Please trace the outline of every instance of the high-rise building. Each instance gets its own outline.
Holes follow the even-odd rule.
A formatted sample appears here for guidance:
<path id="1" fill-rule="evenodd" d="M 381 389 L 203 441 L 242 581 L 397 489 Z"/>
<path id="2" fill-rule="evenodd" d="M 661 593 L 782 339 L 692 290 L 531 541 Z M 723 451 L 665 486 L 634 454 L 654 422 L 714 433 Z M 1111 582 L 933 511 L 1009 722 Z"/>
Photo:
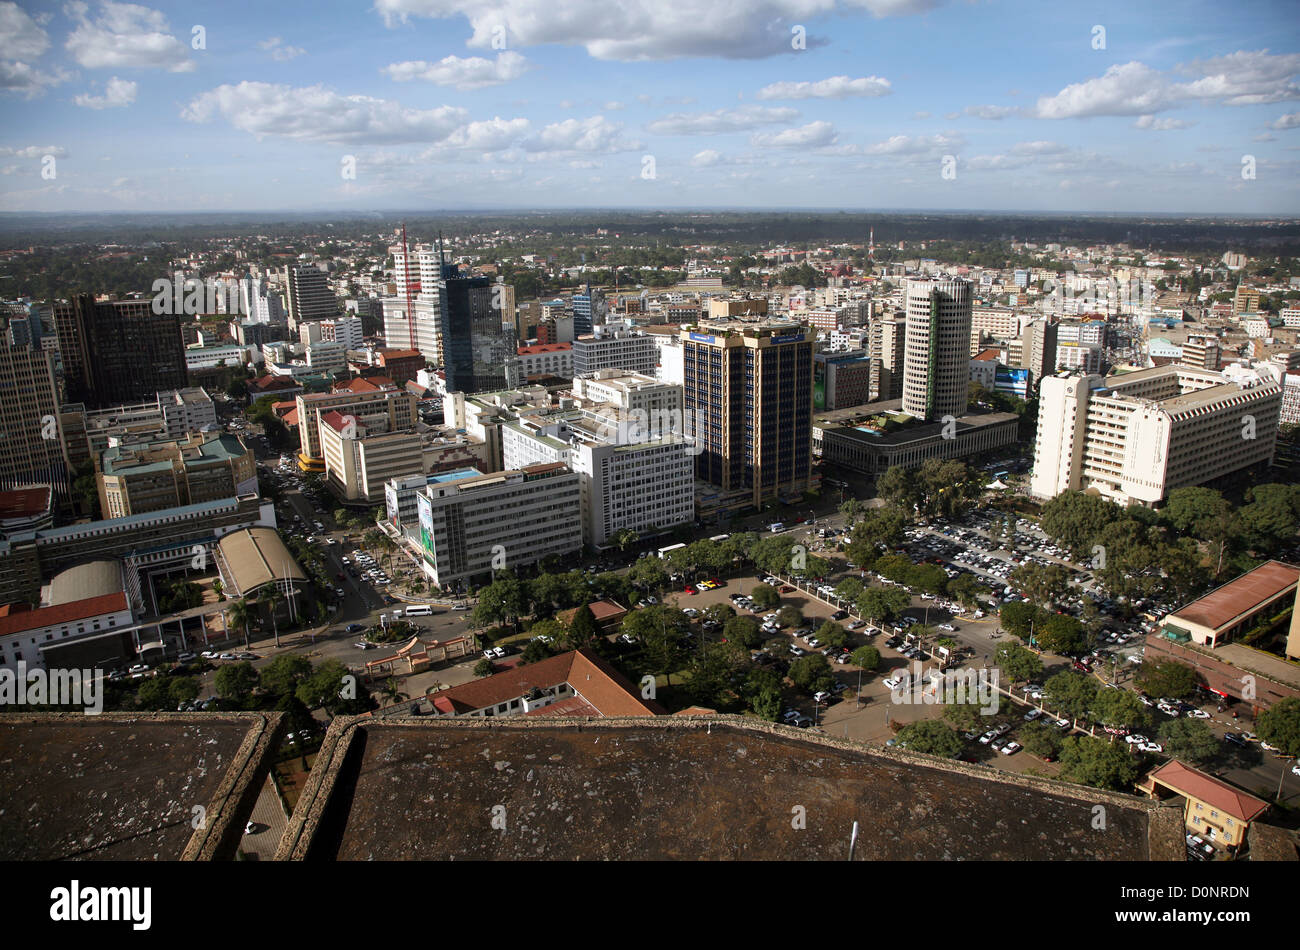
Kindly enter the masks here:
<path id="1" fill-rule="evenodd" d="M 363 430 L 370 435 L 396 431 L 414 431 L 417 418 L 417 396 L 394 386 L 380 386 L 363 379 L 353 379 L 346 386 L 340 385 L 331 393 L 304 394 L 297 396 L 298 431 L 300 440 L 299 464 L 302 469 L 323 471 L 324 453 L 321 440 L 320 423 L 322 415 L 336 410 L 344 419 L 344 423 L 353 423 L 349 431 Z"/>
<path id="2" fill-rule="evenodd" d="M 575 337 L 592 333 L 595 327 L 604 323 L 606 311 L 606 305 L 603 293 L 598 290 L 593 291 L 588 283 L 582 294 L 574 294 L 572 298 L 573 321 Z"/>
<path id="3" fill-rule="evenodd" d="M 447 392 L 475 393 L 506 389 L 506 362 L 517 350 L 513 323 L 503 324 L 500 310 L 494 307 L 492 284 L 488 277 L 461 277 L 454 266 L 443 265 L 442 278 L 438 283 L 442 360 Z"/>
<path id="4" fill-rule="evenodd" d="M 906 354 L 906 316 L 886 316 L 874 320 L 870 328 L 869 353 L 872 363 L 872 378 L 870 394 L 872 400 L 893 400 L 902 398 L 904 369 Z"/>
<path id="5" fill-rule="evenodd" d="M 658 348 L 650 336 L 635 331 L 610 329 L 600 326 L 594 333 L 576 338 L 572 345 L 574 375 L 584 375 L 608 368 L 615 368 L 646 375 L 653 375 L 658 361 Z"/>
<path id="6" fill-rule="evenodd" d="M 1221 365 L 1221 350 L 1217 337 L 1189 335 L 1183 346 L 1180 362 L 1198 368 L 1214 371 L 1219 370 Z"/>
<path id="7" fill-rule="evenodd" d="M 0 484 L 0 490 L 10 490 L 33 484 L 49 484 L 59 493 L 65 494 L 70 490 L 69 463 L 60 417 L 60 409 L 53 353 L 24 345 L 14 345 L 0 338 Z"/>
<path id="8" fill-rule="evenodd" d="M 684 404 L 699 451 L 696 461 L 696 477 L 725 491 L 748 491 L 755 506 L 773 498 L 800 495 L 811 487 L 814 340 L 810 331 L 798 325 L 719 324 L 680 331 L 683 349 Z"/>
<path id="9" fill-rule="evenodd" d="M 115 301 L 97 301 L 89 295 L 81 295 L 66 303 L 55 304 L 54 311 L 68 399 L 92 408 L 151 399 L 160 391 L 185 388 L 189 382 L 178 314 L 156 313 L 149 298 Z"/>
<path id="10" fill-rule="evenodd" d="M 436 586 L 449 590 L 490 577 L 503 562 L 515 571 L 551 555 L 563 557 L 583 549 L 579 476 L 560 462 L 486 474 L 470 467 L 433 476 L 423 493 L 417 497 L 419 525 L 418 539 L 423 569 Z"/>
<path id="11" fill-rule="evenodd" d="M 307 322 L 334 318 L 339 310 L 338 300 L 330 289 L 326 274 L 316 266 L 309 264 L 287 266 L 285 274 L 290 329 L 296 333 L 299 325 Z"/>
<path id="12" fill-rule="evenodd" d="M 907 326 L 903 392 L 903 410 L 912 416 L 930 421 L 963 415 L 967 407 L 972 310 L 972 283 L 962 278 L 908 279 L 905 297 Z"/>
<path id="13" fill-rule="evenodd" d="M 1173 364 L 1115 376 L 1057 374 L 1044 380 L 1039 393 L 1040 404 L 1031 491 L 1038 498 L 1051 498 L 1065 491 L 1093 491 L 1120 503 L 1158 504 L 1173 489 L 1206 483 L 1273 457 L 1282 403 L 1282 387 L 1273 373 L 1239 368 L 1231 379 L 1225 374 Z"/>
<path id="14" fill-rule="evenodd" d="M 1254 313 L 1259 311 L 1260 299 L 1260 290 L 1239 284 L 1235 290 L 1233 304 L 1235 313 Z"/>
<path id="15" fill-rule="evenodd" d="M 1056 371 L 1057 363 L 1058 323 L 1050 318 L 1031 321 L 1025 328 L 1021 337 L 1020 360 L 1014 364 L 1031 371 L 1030 386 L 1035 388 L 1042 379 Z"/>

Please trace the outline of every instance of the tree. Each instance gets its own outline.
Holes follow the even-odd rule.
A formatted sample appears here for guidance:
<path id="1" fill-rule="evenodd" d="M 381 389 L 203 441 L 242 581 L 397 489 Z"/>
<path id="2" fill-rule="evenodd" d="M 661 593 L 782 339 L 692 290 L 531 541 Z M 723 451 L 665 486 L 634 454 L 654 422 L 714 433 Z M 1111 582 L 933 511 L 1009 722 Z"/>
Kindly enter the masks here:
<path id="1" fill-rule="evenodd" d="M 524 648 L 521 654 L 520 665 L 528 665 L 548 658 L 553 655 L 551 648 L 544 642 L 540 640 L 531 640 Z"/>
<path id="2" fill-rule="evenodd" d="M 166 682 L 160 676 L 142 680 L 136 692 L 136 704 L 138 708 L 153 711 L 159 711 L 174 707 L 171 701 Z"/>
<path id="3" fill-rule="evenodd" d="M 1026 681 L 1042 673 L 1042 663 L 1039 657 L 1019 644 L 1007 643 L 999 646 L 995 652 L 994 659 L 999 670 L 1009 683 Z"/>
<path id="4" fill-rule="evenodd" d="M 169 679 L 167 690 L 170 702 L 174 704 L 179 705 L 190 702 L 199 697 L 200 687 L 197 678 L 189 676 L 177 676 Z"/>
<path id="5" fill-rule="evenodd" d="M 902 466 L 892 466 L 877 480 L 876 487 L 878 496 L 884 498 L 891 504 L 909 514 L 918 508 L 924 497 L 922 487 L 909 471 Z"/>
<path id="6" fill-rule="evenodd" d="M 1044 691 L 1050 695 L 1052 704 L 1071 719 L 1083 719 L 1093 707 L 1100 685 L 1092 676 L 1068 670 L 1049 677 L 1044 684 Z"/>
<path id="7" fill-rule="evenodd" d="M 980 705 L 970 702 L 953 702 L 945 705 L 943 712 L 943 719 L 954 728 L 962 732 L 975 732 L 983 730 L 985 720 L 982 714 Z"/>
<path id="8" fill-rule="evenodd" d="M 1192 694 L 1197 684 L 1198 674 L 1191 666 L 1171 660 L 1155 661 L 1144 660 L 1135 677 L 1136 684 L 1149 695 L 1173 698 L 1184 698 Z"/>
<path id="9" fill-rule="evenodd" d="M 960 574 L 947 582 L 946 593 L 968 609 L 976 609 L 980 604 L 980 596 L 984 590 L 971 574 Z"/>
<path id="10" fill-rule="evenodd" d="M 766 584 L 758 584 L 751 593 L 750 596 L 755 606 L 761 609 L 770 609 L 779 605 L 780 601 L 780 597 L 776 589 Z"/>
<path id="11" fill-rule="evenodd" d="M 818 629 L 815 635 L 821 643 L 833 648 L 838 649 L 846 645 L 848 638 L 847 631 L 839 624 L 828 620 Z"/>
<path id="12" fill-rule="evenodd" d="M 716 603 L 705 608 L 702 614 L 702 618 L 707 621 L 711 621 L 725 625 L 728 620 L 736 617 L 736 610 L 731 606 L 724 603 Z"/>
<path id="13" fill-rule="evenodd" d="M 1019 740 L 1027 753 L 1049 761 L 1057 757 L 1061 749 L 1063 738 L 1055 727 L 1039 721 L 1035 721 L 1024 725 L 1019 732 Z"/>
<path id="14" fill-rule="evenodd" d="M 635 530 L 628 528 L 624 528 L 615 533 L 613 540 L 615 544 L 621 552 L 625 552 L 628 547 L 640 540 L 640 534 Z"/>
<path id="15" fill-rule="evenodd" d="M 1037 623 L 1042 614 L 1041 609 L 1026 601 L 1014 601 L 1002 606 L 1000 610 L 1000 623 L 1003 630 L 1022 639 L 1028 639 L 1033 625 Z"/>
<path id="16" fill-rule="evenodd" d="M 1256 721 L 1256 730 L 1261 739 L 1277 747 L 1281 754 L 1294 757 L 1300 755 L 1300 699 L 1288 698 L 1273 705 L 1259 714 Z"/>
<path id="17" fill-rule="evenodd" d="M 1102 739 L 1085 736 L 1071 736 L 1063 740 L 1060 753 L 1061 775 L 1068 780 L 1092 787 L 1123 791 L 1130 787 L 1138 775 L 1139 769 L 1137 760 L 1124 744 L 1114 744 Z"/>
<path id="18" fill-rule="evenodd" d="M 569 623 L 567 642 L 573 649 L 580 649 L 591 646 L 602 634 L 599 626 L 590 607 L 584 604 L 577 609 Z M 637 611 L 630 615 L 628 621 L 641 612 Z"/>
<path id="19" fill-rule="evenodd" d="M 492 661 L 484 657 L 477 661 L 472 671 L 474 676 L 479 677 L 489 676 L 495 674 L 495 667 Z"/>
<path id="20" fill-rule="evenodd" d="M 277 697 L 295 693 L 299 685 L 311 674 L 312 666 L 308 658 L 298 654 L 282 654 L 274 659 L 263 668 L 260 674 L 260 684 L 264 690 Z"/>
<path id="21" fill-rule="evenodd" d="M 326 660 L 314 668 L 310 676 L 300 683 L 295 693 L 296 697 L 309 709 L 322 708 L 331 715 L 337 715 L 355 708 L 355 704 L 360 704 L 370 697 L 363 691 L 359 691 L 355 700 L 350 700 L 347 695 L 356 690 L 356 680 L 339 660 Z"/>
<path id="22" fill-rule="evenodd" d="M 653 672 L 667 676 L 667 682 L 671 685 L 671 674 L 679 669 L 686 658 L 685 635 L 691 628 L 690 620 L 681 610 L 667 605 L 655 605 L 632 613 L 623 621 L 623 630 L 638 639 L 642 646 L 642 654 L 648 666 Z"/>
<path id="23" fill-rule="evenodd" d="M 1220 752 L 1221 742 L 1203 721 L 1187 718 L 1170 719 L 1160 725 L 1157 735 L 1169 755 L 1189 762 L 1195 765 L 1202 765 L 1214 759 Z"/>
<path id="24" fill-rule="evenodd" d="M 1011 586 L 1020 593 L 1034 601 L 1050 605 L 1057 603 L 1070 588 L 1070 574 L 1064 566 L 1054 563 L 1044 566 L 1026 562 L 1013 570 L 1010 576 Z"/>
<path id="25" fill-rule="evenodd" d="M 1148 718 L 1145 707 L 1133 692 L 1122 689 L 1104 689 L 1097 690 L 1089 710 L 1089 717 L 1103 726 L 1118 728 L 1136 729 L 1145 724 Z"/>
<path id="26" fill-rule="evenodd" d="M 791 605 L 781 607 L 777 614 L 777 621 L 782 627 L 790 629 L 796 629 L 803 626 L 805 618 L 801 610 Z"/>
<path id="27" fill-rule="evenodd" d="M 251 609 L 246 599 L 241 598 L 230 605 L 226 613 L 229 625 L 234 627 L 243 629 L 245 637 L 245 649 L 249 647 L 249 626 L 252 615 Z"/>
<path id="28" fill-rule="evenodd" d="M 763 719 L 775 722 L 780 715 L 782 707 L 781 681 L 776 672 L 766 667 L 754 667 L 747 674 L 741 690 L 750 710 Z"/>
<path id="29" fill-rule="evenodd" d="M 1046 613 L 1042 623 L 1035 628 L 1035 639 L 1042 649 L 1057 653 L 1066 653 L 1077 652 L 1085 647 L 1087 640 L 1083 625 L 1077 618 L 1066 614 Z"/>
<path id="30" fill-rule="evenodd" d="M 249 661 L 224 666 L 216 673 L 214 684 L 217 695 L 222 699 L 242 706 L 247 703 L 260 681 L 259 674 Z"/>
<path id="31" fill-rule="evenodd" d="M 669 583 L 669 576 L 662 559 L 658 557 L 651 556 L 638 559 L 629 570 L 627 576 L 634 586 L 648 594 L 656 595 L 666 589 Z"/>
<path id="32" fill-rule="evenodd" d="M 829 663 L 824 655 L 817 653 L 811 653 L 792 661 L 788 676 L 796 686 L 810 693 L 830 690 L 834 685 L 835 680 Z"/>
<path id="33" fill-rule="evenodd" d="M 842 580 L 837 584 L 834 590 L 835 596 L 847 603 L 852 604 L 856 602 L 866 590 L 866 586 L 857 578 L 850 577 Z"/>
<path id="34" fill-rule="evenodd" d="M 964 743 L 962 737 L 952 728 L 937 719 L 926 719 L 906 725 L 896 733 L 897 745 L 911 751 L 948 758 L 954 757 L 961 752 Z"/>
<path id="35" fill-rule="evenodd" d="M 733 616 L 724 623 L 723 630 L 723 637 L 729 642 L 738 642 L 747 649 L 755 649 L 762 644 L 762 633 L 758 623 L 754 618 L 746 616 Z"/>
<path id="36" fill-rule="evenodd" d="M 877 625 L 890 622 L 902 613 L 911 604 L 910 596 L 904 591 L 897 588 L 883 588 L 871 587 L 864 592 L 855 605 L 859 615 L 866 618 Z"/>
<path id="37" fill-rule="evenodd" d="M 878 669 L 881 658 L 879 651 L 875 646 L 865 645 L 857 648 L 851 655 L 850 662 L 866 671 L 874 671 Z"/>
<path id="38" fill-rule="evenodd" d="M 1201 486 L 1190 486 L 1172 490 L 1162 513 L 1179 533 L 1192 535 L 1202 538 L 1208 538 L 1214 523 L 1230 511 L 1231 507 L 1219 491 Z"/>
<path id="39" fill-rule="evenodd" d="M 731 703 L 735 683 L 741 680 L 743 673 L 749 665 L 749 657 L 747 651 L 737 643 L 709 643 L 692 656 L 689 668 L 690 676 L 688 691 L 694 700 L 701 705 L 720 707 Z"/>

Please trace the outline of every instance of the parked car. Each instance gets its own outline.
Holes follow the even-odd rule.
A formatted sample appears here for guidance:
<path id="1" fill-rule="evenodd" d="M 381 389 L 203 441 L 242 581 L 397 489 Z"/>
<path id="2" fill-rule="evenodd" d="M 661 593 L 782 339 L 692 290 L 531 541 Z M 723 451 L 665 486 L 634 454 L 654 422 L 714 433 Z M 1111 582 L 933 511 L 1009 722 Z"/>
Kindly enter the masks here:
<path id="1" fill-rule="evenodd" d="M 1010 741 L 999 750 L 1003 755 L 1011 755 L 1019 751 L 1022 747 L 1018 742 Z"/>

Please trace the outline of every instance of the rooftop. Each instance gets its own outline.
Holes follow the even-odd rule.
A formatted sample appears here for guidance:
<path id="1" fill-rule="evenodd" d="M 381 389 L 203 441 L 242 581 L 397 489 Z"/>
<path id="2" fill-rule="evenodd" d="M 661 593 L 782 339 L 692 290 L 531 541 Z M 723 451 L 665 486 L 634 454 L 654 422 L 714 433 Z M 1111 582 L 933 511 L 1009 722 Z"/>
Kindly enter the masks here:
<path id="1" fill-rule="evenodd" d="M 1214 630 L 1232 626 L 1239 618 L 1286 591 L 1289 587 L 1294 588 L 1300 580 L 1300 568 L 1280 561 L 1271 560 L 1168 615 L 1165 621 L 1192 623 Z"/>
<path id="2" fill-rule="evenodd" d="M 1268 803 L 1208 774 L 1186 765 L 1175 758 L 1152 773 L 1150 777 L 1173 789 L 1183 796 L 1200 800 L 1242 822 L 1250 822 L 1269 808 Z"/>
<path id="3" fill-rule="evenodd" d="M 233 859 L 267 769 L 281 719 L 279 713 L 149 714 L 111 713 L 89 716 L 78 713 L 9 714 L 0 718 L 0 757 L 5 763 L 5 807 L 0 810 L 0 860 L 192 860 Z M 196 829 L 194 819 L 201 813 L 206 820 Z"/>
<path id="4" fill-rule="evenodd" d="M 0 492 L 0 521 L 15 519 L 30 519 L 38 517 L 51 509 L 52 500 L 52 488 L 48 485 L 35 485 L 22 488 Z"/>
<path id="5" fill-rule="evenodd" d="M 730 716 L 588 719 L 521 716 L 482 719 L 454 718 L 335 719 L 276 856 L 281 859 L 561 860 L 844 860 L 855 820 L 862 830 L 855 853 L 856 860 L 1184 860 L 1182 809 L 1157 802 L 928 756 L 877 749 L 756 720 Z M 1099 803 L 1107 810 L 1106 831 L 1097 831 L 1093 816 Z M 795 808 L 802 808 L 807 827 L 794 829 Z M 494 814 L 505 818 L 504 830 L 492 827 Z"/>
<path id="6" fill-rule="evenodd" d="M 567 683 L 603 716 L 650 716 L 662 714 L 664 710 L 656 704 L 643 701 L 632 683 L 607 662 L 585 649 L 558 655 L 535 663 L 514 667 L 499 673 L 440 691 L 436 695 L 440 706 L 464 713 L 498 705 L 524 695 L 532 688 L 544 689 Z"/>

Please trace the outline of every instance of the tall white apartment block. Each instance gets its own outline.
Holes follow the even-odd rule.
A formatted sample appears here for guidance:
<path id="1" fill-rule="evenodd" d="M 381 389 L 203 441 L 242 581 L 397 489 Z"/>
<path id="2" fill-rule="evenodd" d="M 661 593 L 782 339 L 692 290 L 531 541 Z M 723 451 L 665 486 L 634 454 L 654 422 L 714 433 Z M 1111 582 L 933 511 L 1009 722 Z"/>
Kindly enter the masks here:
<path id="1" fill-rule="evenodd" d="M 1093 490 L 1121 504 L 1157 505 L 1172 489 L 1205 483 L 1272 458 L 1283 400 L 1282 386 L 1271 373 L 1242 367 L 1230 378 L 1223 373 L 1174 364 L 1111 377 L 1060 374 L 1043 379 L 1031 491 L 1037 498 L 1050 498 L 1064 491 Z"/>
<path id="2" fill-rule="evenodd" d="M 560 463 L 485 474 L 470 468 L 435 475 L 417 500 L 419 526 L 418 539 L 424 572 L 439 588 L 451 589 L 490 579 L 495 569 L 525 567 L 551 555 L 562 557 L 582 550 L 582 532 L 579 476 Z"/>
<path id="3" fill-rule="evenodd" d="M 598 371 L 587 377 L 574 378 L 573 393 L 575 397 L 612 406 L 626 414 L 634 411 L 645 415 L 651 420 L 669 417 L 680 419 L 683 406 L 683 387 L 679 384 L 662 382 L 648 375 L 610 368 Z"/>
<path id="4" fill-rule="evenodd" d="M 501 426 L 503 465 L 508 469 L 543 463 L 564 463 L 580 476 L 583 537 L 587 543 L 600 548 L 610 543 L 620 530 L 628 529 L 642 533 L 689 522 L 694 518 L 694 462 L 689 441 L 675 433 L 651 433 L 616 411 L 607 413 L 574 411 L 521 418 Z"/>
<path id="5" fill-rule="evenodd" d="M 906 335 L 903 392 L 903 411 L 915 417 L 930 420 L 963 415 L 967 407 L 972 316 L 972 283 L 962 278 L 909 279 L 905 293 Z"/>
<path id="6" fill-rule="evenodd" d="M 442 364 L 441 327 L 441 299 L 435 294 L 431 300 L 420 298 L 413 300 L 412 310 L 414 315 L 414 346 L 427 361 L 438 365 Z M 384 340 L 389 347 L 406 348 L 411 346 L 412 337 L 410 324 L 407 318 L 407 304 L 404 296 L 381 298 L 384 314 Z"/>

